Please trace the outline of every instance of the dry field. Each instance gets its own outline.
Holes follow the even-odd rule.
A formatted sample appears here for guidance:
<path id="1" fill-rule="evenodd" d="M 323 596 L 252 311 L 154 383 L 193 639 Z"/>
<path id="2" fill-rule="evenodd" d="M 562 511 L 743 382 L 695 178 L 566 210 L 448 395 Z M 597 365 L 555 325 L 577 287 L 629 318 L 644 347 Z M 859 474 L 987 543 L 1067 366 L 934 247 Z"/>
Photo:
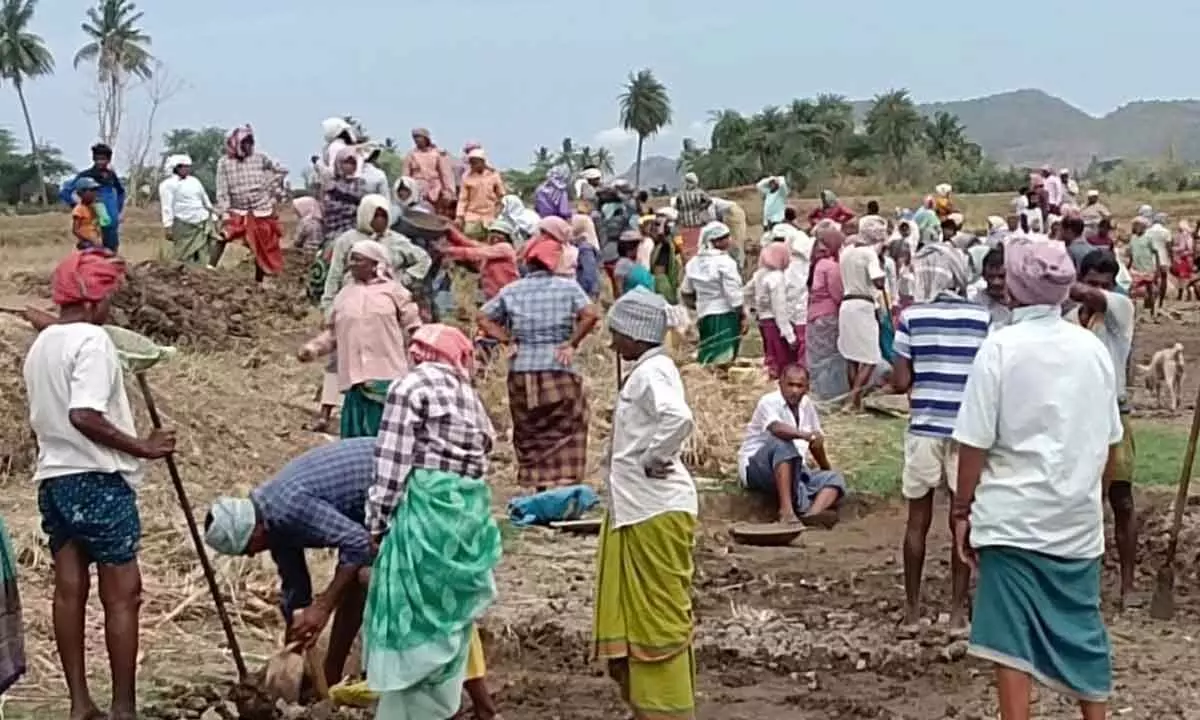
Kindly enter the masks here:
<path id="1" fill-rule="evenodd" d="M 694 460 L 704 490 L 696 594 L 700 718 L 708 720 L 807 718 L 986 718 L 996 716 L 987 668 L 963 656 L 965 648 L 939 621 L 947 597 L 949 541 L 940 523 L 930 544 L 926 590 L 929 627 L 915 638 L 897 632 L 902 584 L 899 561 L 904 509 L 895 499 L 901 422 L 881 417 L 855 418 L 834 414 L 825 418 L 834 463 L 847 469 L 859 495 L 846 507 L 845 522 L 831 532 L 810 532 L 791 549 L 756 549 L 733 545 L 726 536 L 729 523 L 762 515 L 763 507 L 743 497 L 731 482 L 739 433 L 764 385 L 756 380 L 723 381 L 691 364 L 682 368 L 699 425 Z M 248 269 L 211 274 L 140 265 L 117 303 L 131 327 L 179 344 L 183 353 L 151 373 L 159 408 L 179 434 L 179 465 L 198 515 L 217 494 L 246 492 L 301 451 L 328 440 L 304 430 L 321 369 L 298 364 L 292 352 L 319 322 L 301 301 L 299 257 L 290 256 L 288 280 L 272 291 L 254 292 Z M 485 620 L 494 689 L 508 720 L 595 720 L 625 717 L 614 689 L 586 659 L 595 540 L 505 529 L 506 555 L 499 570 L 500 600 Z M 155 463 L 141 488 L 145 586 L 140 687 L 147 717 L 194 718 L 234 677 L 233 667 L 164 468 Z M 18 550 L 30 670 L 0 706 L 6 718 L 62 717 L 64 692 L 50 626 L 51 570 L 29 474 L 33 445 L 26 424 L 19 366 L 32 332 L 9 317 L 0 317 L 0 418 L 0 509 Z M 1180 611 L 1174 623 L 1155 623 L 1142 610 L 1110 615 L 1117 676 L 1114 716 L 1126 718 L 1200 718 L 1200 690 L 1192 674 L 1200 658 L 1200 579 L 1195 562 L 1200 540 L 1200 521 L 1190 517 L 1178 566 Z M 69 245 L 66 215 L 0 218 L 0 242 L 7 260 L 0 281 L 3 304 L 44 294 L 46 271 Z M 274 651 L 281 629 L 274 607 L 277 580 L 268 557 L 216 561 L 240 640 L 253 664 Z M 597 456 L 607 434 L 616 367 L 600 337 L 583 354 L 593 414 L 591 452 Z M 1191 404 L 1178 414 L 1144 411 L 1148 450 L 1138 470 L 1164 483 L 1178 467 L 1179 426 Z M 1190 358 L 1200 357 L 1200 313 L 1178 307 L 1171 317 L 1139 327 L 1139 356 L 1181 338 Z M 1141 490 L 1143 587 L 1149 588 L 1171 501 L 1162 491 Z M 154 215 L 146 210 L 127 219 L 125 253 L 133 261 L 155 257 L 161 240 Z M 492 475 L 498 516 L 515 490 L 511 445 L 500 442 Z M 103 697 L 105 668 L 99 603 L 93 599 L 89 623 L 90 663 L 96 696 Z M 509 426 L 501 371 L 495 369 L 480 385 L 500 429 Z M 1042 690 L 1037 702 L 1038 718 L 1075 718 L 1070 705 Z M 973 220 L 1005 210 L 1007 196 L 962 199 Z M 1200 215 L 1199 195 L 1156 198 L 1168 212 Z M 330 557 L 312 552 L 315 583 L 323 583 Z M 1138 202 L 1121 197 L 1109 205 L 1124 217 Z M 1108 567 L 1105 592 L 1111 597 L 1116 567 Z M 913 203 L 884 197 L 884 208 Z M 1191 374 L 1187 396 L 1194 394 L 1199 373 Z M 748 200 L 752 224 L 759 213 Z"/>

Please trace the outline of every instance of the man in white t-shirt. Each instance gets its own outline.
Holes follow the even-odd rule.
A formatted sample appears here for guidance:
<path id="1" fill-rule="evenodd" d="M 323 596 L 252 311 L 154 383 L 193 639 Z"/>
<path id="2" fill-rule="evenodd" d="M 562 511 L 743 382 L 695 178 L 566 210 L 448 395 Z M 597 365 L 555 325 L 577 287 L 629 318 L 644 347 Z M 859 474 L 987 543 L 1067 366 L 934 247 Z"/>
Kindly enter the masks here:
<path id="1" fill-rule="evenodd" d="M 124 276 L 124 266 L 106 251 L 73 251 L 53 272 L 53 299 L 60 309 L 57 319 L 31 312 L 26 317 L 41 331 L 26 356 L 23 371 L 30 408 L 30 423 L 39 445 L 36 472 L 39 508 L 55 564 L 55 597 L 54 628 L 71 704 L 70 718 L 101 717 L 89 693 L 85 668 L 85 613 L 89 590 L 89 566 L 96 563 L 112 672 L 111 718 L 128 720 L 136 717 L 135 677 L 138 657 L 138 618 L 142 582 L 137 558 L 141 528 L 134 488 L 141 477 L 141 460 L 162 458 L 174 450 L 174 433 L 156 430 L 145 438 L 137 437 L 116 346 L 102 326 L 109 316 L 110 298 Z"/>
<path id="2" fill-rule="evenodd" d="M 743 486 L 749 490 L 770 495 L 779 501 L 779 522 L 787 524 L 800 522 L 828 527 L 838 520 L 834 508 L 845 494 L 846 486 L 842 473 L 832 469 L 825 452 L 820 420 L 815 407 L 808 397 L 809 380 L 807 370 L 791 364 L 781 372 L 778 390 L 768 393 L 761 398 L 746 429 L 738 460 L 739 474 Z M 806 458 L 811 453 L 819 469 L 805 468 Z"/>

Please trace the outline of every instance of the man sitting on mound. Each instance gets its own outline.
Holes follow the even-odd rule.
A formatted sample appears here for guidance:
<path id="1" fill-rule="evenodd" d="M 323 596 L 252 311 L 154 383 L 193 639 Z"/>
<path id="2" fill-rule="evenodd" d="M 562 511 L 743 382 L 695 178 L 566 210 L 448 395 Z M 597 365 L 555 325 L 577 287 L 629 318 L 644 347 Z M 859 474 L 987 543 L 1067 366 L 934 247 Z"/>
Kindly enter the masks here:
<path id="1" fill-rule="evenodd" d="M 820 421 L 816 408 L 808 397 L 809 377 L 806 368 L 791 364 L 780 373 L 778 390 L 768 393 L 761 398 L 747 427 L 739 453 L 739 475 L 742 485 L 749 490 L 771 495 L 779 502 L 779 523 L 790 524 L 799 522 L 829 528 L 837 521 L 836 506 L 847 491 L 842 472 L 832 469 L 825 452 Z M 810 452 L 818 469 L 806 468 L 806 459 Z"/>

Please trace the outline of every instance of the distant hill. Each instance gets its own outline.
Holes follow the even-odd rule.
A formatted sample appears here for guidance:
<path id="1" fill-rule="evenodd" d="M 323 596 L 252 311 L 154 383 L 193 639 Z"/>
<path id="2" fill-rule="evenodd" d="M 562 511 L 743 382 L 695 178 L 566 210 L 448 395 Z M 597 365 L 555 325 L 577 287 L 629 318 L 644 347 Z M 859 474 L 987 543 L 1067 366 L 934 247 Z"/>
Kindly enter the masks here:
<path id="1" fill-rule="evenodd" d="M 928 116 L 941 110 L 957 115 L 964 125 L 971 140 L 981 145 L 987 155 L 1004 164 L 1039 165 L 1044 163 L 1082 169 L 1094 158 L 1156 159 L 1172 154 L 1177 160 L 1200 161 L 1200 100 L 1133 101 L 1098 119 L 1062 100 L 1039 90 L 1026 89 L 973 99 L 920 105 L 919 109 Z M 860 119 L 869 107 L 869 101 L 854 103 Z"/>
<path id="2" fill-rule="evenodd" d="M 678 187 L 681 182 L 681 175 L 677 168 L 677 163 L 675 159 L 662 156 L 649 156 L 643 158 L 641 178 L 641 187 L 645 188 L 656 187 L 664 184 L 673 189 Z M 633 181 L 635 176 L 636 164 L 631 164 L 630 168 L 617 177 Z"/>

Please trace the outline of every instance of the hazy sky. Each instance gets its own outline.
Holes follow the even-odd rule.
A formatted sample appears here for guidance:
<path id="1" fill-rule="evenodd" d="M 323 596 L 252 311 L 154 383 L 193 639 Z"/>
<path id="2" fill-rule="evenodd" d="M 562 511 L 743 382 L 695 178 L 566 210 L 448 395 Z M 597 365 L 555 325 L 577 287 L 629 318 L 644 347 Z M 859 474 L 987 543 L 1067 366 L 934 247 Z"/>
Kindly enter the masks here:
<path id="1" fill-rule="evenodd" d="M 944 14 L 921 21 L 914 3 L 879 0 L 838 3 L 759 0 L 740 6 L 727 0 L 608 0 L 604 3 L 539 0 L 442 0 L 433 4 L 408 0 L 352 0 L 343 7 L 324 0 L 206 0 L 199 4 L 142 0 L 145 30 L 153 36 L 153 52 L 189 87 L 162 109 L 159 129 L 253 123 L 262 149 L 299 171 L 321 144 L 319 121 L 331 115 L 355 114 L 375 138 L 392 136 L 406 145 L 412 126 L 428 126 L 439 144 L 457 151 L 467 139 L 480 139 L 500 166 L 526 165 L 539 144 L 556 148 L 564 135 L 581 144 L 606 145 L 617 154 L 619 172 L 633 156 L 633 142 L 618 129 L 617 95 L 630 70 L 651 67 L 670 90 L 676 122 L 649 146 L 652 152 L 676 154 L 683 136 L 707 140 L 706 118 L 711 110 L 729 106 L 745 113 L 825 91 L 861 99 L 892 87 L 907 87 L 918 101 L 962 99 L 1025 87 L 1040 87 L 1092 113 L 1102 114 L 1131 99 L 1200 96 L 1190 24 L 1163 20 L 1183 17 L 1190 0 L 1142 0 L 1135 6 L 1113 0 L 1044 0 L 1021 14 L 1011 3 L 985 2 L 946 5 Z M 72 69 L 73 52 L 86 40 L 78 26 L 90 0 L 42 0 L 35 26 L 57 58 L 57 74 L 29 86 L 31 109 L 39 136 L 64 149 L 72 163 L 83 165 L 95 133 L 88 69 Z M 15 94 L 0 88 L 0 124 L 25 135 Z M 145 122 L 135 97 L 125 128 Z M 1135 25 L 1153 31 L 1153 39 L 1134 37 Z M 128 131 L 116 149 L 123 154 Z"/>

